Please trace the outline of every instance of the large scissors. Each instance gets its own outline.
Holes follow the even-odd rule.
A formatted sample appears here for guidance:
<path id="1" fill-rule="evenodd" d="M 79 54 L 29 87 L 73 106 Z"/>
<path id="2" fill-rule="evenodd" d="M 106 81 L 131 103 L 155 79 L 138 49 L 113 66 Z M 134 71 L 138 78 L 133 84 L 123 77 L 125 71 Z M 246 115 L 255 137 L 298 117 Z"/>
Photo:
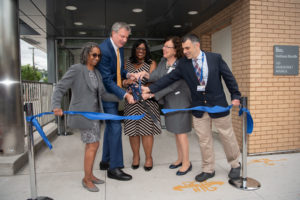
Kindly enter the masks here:
<path id="1" fill-rule="evenodd" d="M 131 89 L 133 96 L 135 100 L 141 102 L 142 105 L 154 123 L 157 127 L 161 128 L 160 122 L 159 121 L 156 117 L 151 110 L 149 105 L 146 103 L 146 99 L 145 101 L 142 96 L 141 85 L 141 79 L 138 80 L 138 85 L 136 84 L 130 84 L 129 87 Z"/>

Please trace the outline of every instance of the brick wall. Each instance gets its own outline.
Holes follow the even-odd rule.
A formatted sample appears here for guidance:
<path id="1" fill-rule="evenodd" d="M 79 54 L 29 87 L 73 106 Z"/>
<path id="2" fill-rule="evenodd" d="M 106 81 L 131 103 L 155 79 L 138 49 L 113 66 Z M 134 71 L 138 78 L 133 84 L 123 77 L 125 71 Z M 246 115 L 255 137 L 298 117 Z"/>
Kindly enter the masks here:
<path id="1" fill-rule="evenodd" d="M 211 50 L 211 35 L 209 34 L 205 35 L 201 35 L 200 38 L 201 44 L 201 48 L 202 50 L 210 52 Z"/>
<path id="2" fill-rule="evenodd" d="M 232 33 L 232 70 L 238 82 L 242 95 L 248 97 L 248 106 L 254 120 L 254 130 L 252 134 L 249 138 L 248 147 L 248 153 L 253 153 L 294 150 L 300 149 L 300 76 L 273 76 L 273 45 L 296 45 L 300 46 L 300 0 L 238 0 L 192 31 L 200 36 L 202 40 L 202 49 L 209 51 L 210 35 L 226 26 L 231 25 Z M 240 146 L 241 146 L 242 131 L 241 118 L 237 116 L 237 110 L 233 110 L 233 119 L 234 127 Z M 208 42 L 203 41 L 208 38 Z"/>

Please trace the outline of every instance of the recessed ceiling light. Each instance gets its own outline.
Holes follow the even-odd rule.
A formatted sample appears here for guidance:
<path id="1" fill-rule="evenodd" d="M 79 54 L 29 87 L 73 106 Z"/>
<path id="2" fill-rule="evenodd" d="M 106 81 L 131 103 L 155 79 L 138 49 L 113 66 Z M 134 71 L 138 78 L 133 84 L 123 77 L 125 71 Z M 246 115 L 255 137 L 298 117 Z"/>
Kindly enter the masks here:
<path id="1" fill-rule="evenodd" d="M 74 25 L 81 26 L 84 24 L 81 22 L 74 22 Z"/>
<path id="2" fill-rule="evenodd" d="M 143 11 L 143 9 L 139 8 L 135 8 L 131 10 L 133 11 L 131 12 L 139 13 Z"/>
<path id="3" fill-rule="evenodd" d="M 133 27 L 137 25 L 135 24 L 129 24 L 129 26 Z"/>
<path id="4" fill-rule="evenodd" d="M 177 28 L 181 28 L 183 26 L 179 25 L 175 25 L 172 27 Z"/>
<path id="5" fill-rule="evenodd" d="M 188 14 L 190 15 L 194 15 L 198 14 L 198 11 L 189 11 Z"/>
<path id="6" fill-rule="evenodd" d="M 88 33 L 84 31 L 80 31 L 79 34 L 82 35 L 84 35 Z"/>
<path id="7" fill-rule="evenodd" d="M 70 6 L 72 5 L 64 7 L 68 10 L 72 11 L 77 10 L 77 7 L 75 6 Z"/>

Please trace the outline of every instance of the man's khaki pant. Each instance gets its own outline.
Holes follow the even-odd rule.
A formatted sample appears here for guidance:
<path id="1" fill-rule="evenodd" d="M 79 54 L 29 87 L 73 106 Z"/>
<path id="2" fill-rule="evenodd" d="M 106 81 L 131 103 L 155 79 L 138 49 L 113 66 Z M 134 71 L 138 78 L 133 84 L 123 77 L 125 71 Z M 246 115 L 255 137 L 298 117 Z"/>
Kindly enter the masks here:
<path id="1" fill-rule="evenodd" d="M 233 168 L 239 167 L 239 160 L 240 152 L 239 147 L 232 127 L 231 114 L 224 117 L 218 118 L 212 118 L 205 112 L 202 118 L 193 117 L 194 128 L 199 139 L 200 148 L 202 156 L 202 172 L 211 173 L 215 170 L 215 158 L 213 146 L 212 127 L 213 122 L 220 136 L 228 162 L 231 166 Z"/>

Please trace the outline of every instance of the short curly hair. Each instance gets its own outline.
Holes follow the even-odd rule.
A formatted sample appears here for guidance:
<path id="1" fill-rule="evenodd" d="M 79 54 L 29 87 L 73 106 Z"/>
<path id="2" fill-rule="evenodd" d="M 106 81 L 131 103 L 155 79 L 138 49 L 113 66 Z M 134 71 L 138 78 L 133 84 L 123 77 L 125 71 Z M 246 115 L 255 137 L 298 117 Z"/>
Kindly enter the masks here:
<path id="1" fill-rule="evenodd" d="M 86 64 L 88 59 L 89 54 L 94 47 L 95 49 L 95 47 L 99 49 L 100 51 L 100 55 L 99 62 L 101 59 L 101 51 L 97 43 L 92 42 L 89 42 L 85 43 L 82 47 L 80 55 L 80 63 L 82 64 Z"/>

